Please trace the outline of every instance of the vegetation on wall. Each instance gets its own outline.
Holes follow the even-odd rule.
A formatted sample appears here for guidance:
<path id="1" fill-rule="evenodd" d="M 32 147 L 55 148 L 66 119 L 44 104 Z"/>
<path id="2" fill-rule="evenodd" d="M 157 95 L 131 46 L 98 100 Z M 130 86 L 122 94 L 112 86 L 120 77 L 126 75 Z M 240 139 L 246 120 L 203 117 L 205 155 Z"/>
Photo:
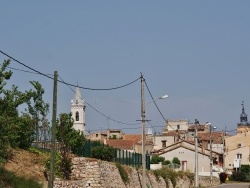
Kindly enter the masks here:
<path id="1" fill-rule="evenodd" d="M 119 163 L 116 163 L 116 167 L 117 167 L 119 172 L 122 179 L 125 184 L 129 182 L 129 178 L 128 173 L 124 167 L 124 166 Z"/>

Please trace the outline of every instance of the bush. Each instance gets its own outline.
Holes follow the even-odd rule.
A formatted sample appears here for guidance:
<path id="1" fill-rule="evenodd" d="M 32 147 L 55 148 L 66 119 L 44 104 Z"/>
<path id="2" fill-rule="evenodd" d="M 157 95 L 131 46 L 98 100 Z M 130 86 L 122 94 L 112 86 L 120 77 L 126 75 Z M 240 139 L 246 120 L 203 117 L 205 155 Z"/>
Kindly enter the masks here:
<path id="1" fill-rule="evenodd" d="M 230 180 L 236 181 L 240 181 L 243 182 L 247 180 L 247 175 L 246 174 L 239 171 L 234 171 L 230 177 Z"/>
<path id="2" fill-rule="evenodd" d="M 174 164 L 180 165 L 180 160 L 176 157 L 174 157 L 172 161 L 173 165 Z"/>
<path id="3" fill-rule="evenodd" d="M 159 164 L 159 163 L 164 161 L 166 159 L 164 157 L 156 156 L 152 156 L 150 163 L 153 164 Z"/>
<path id="4" fill-rule="evenodd" d="M 95 158 L 102 160 L 109 161 L 113 161 L 115 157 L 116 153 L 115 154 L 115 149 L 111 147 L 107 146 L 97 146 L 99 147 L 95 147 L 91 149 L 91 155 L 94 159 Z"/>
<path id="5" fill-rule="evenodd" d="M 169 165 L 171 162 L 172 161 L 166 160 L 161 163 L 164 165 Z"/>
<path id="6" fill-rule="evenodd" d="M 221 183 L 225 183 L 225 182 L 227 178 L 227 174 L 224 172 L 223 172 L 219 174 L 220 180 Z"/>

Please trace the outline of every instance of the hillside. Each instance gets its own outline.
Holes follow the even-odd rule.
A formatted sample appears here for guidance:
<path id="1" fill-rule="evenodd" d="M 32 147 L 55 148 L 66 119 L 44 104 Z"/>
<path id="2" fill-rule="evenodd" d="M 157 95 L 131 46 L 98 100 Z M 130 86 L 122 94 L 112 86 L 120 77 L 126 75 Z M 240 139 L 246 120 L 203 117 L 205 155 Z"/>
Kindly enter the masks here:
<path id="1" fill-rule="evenodd" d="M 13 155 L 4 166 L 5 169 L 14 173 L 18 176 L 27 178 L 31 178 L 39 182 L 44 181 L 46 181 L 46 179 L 44 175 L 44 169 L 45 171 L 44 164 L 47 158 L 47 156 L 37 154 L 29 151 L 18 149 L 15 150 L 13 150 Z"/>

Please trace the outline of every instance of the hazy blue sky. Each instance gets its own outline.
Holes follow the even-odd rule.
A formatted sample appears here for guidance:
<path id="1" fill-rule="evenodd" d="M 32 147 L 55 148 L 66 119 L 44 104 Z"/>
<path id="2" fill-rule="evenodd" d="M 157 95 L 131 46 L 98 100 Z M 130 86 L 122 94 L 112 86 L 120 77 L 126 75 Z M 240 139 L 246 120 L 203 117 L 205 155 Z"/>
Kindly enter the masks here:
<path id="1" fill-rule="evenodd" d="M 196 117 L 201 123 L 210 122 L 220 130 L 226 126 L 227 130 L 235 129 L 241 113 L 241 101 L 245 100 L 245 109 L 250 119 L 250 87 L 249 83 L 250 61 L 250 1 L 245 0 L 195 1 L 96 1 L 39 1 L 27 0 L 25 1 L 1 1 L 0 49 L 25 64 L 43 73 L 52 75 L 56 69 L 61 79 L 69 83 L 85 87 L 96 88 L 107 88 L 119 86 L 130 82 L 140 77 L 140 71 L 144 74 L 148 86 L 154 98 L 166 94 L 170 95 L 167 100 L 158 100 L 157 104 L 166 119 L 187 119 L 193 122 Z M 82 95 L 85 100 L 96 109 L 107 116 L 121 122 L 132 124 L 137 123 L 140 118 L 140 79 L 133 84 L 120 90 L 106 91 L 98 91 L 82 90 Z M 111 128 L 119 128 L 131 133 L 140 133 L 140 124 L 135 125 L 119 124 L 101 115 L 87 105 L 86 112 L 86 118 L 87 130 L 97 130 Z M 29 80 L 39 80 L 46 90 L 45 99 L 52 107 L 53 81 L 43 76 L 13 70 L 14 74 L 10 82 L 19 86 L 20 90 L 30 89 Z M 70 102 L 74 94 L 67 85 L 58 84 L 58 113 L 65 112 L 70 112 Z M 153 131 L 161 132 L 165 122 L 152 103 L 146 106 L 146 119 L 151 119 L 151 125 L 155 126 Z M 26 70 L 26 68 L 13 61 L 10 67 Z M 147 90 L 144 91 L 147 104 L 151 99 Z M 0 61 L 8 58 L 0 54 Z"/>

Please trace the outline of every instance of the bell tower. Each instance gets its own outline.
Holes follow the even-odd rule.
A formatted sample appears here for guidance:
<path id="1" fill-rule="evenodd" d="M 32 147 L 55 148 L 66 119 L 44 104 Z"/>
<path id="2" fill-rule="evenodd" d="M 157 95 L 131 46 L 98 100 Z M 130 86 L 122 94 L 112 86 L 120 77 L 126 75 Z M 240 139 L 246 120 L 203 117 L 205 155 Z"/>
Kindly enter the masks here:
<path id="1" fill-rule="evenodd" d="M 84 101 L 81 96 L 80 89 L 78 86 L 76 89 L 75 95 L 73 100 L 71 100 L 71 109 L 72 117 L 74 120 L 73 128 L 76 130 L 80 130 L 85 136 L 85 111 L 86 105 L 85 107 Z"/>

